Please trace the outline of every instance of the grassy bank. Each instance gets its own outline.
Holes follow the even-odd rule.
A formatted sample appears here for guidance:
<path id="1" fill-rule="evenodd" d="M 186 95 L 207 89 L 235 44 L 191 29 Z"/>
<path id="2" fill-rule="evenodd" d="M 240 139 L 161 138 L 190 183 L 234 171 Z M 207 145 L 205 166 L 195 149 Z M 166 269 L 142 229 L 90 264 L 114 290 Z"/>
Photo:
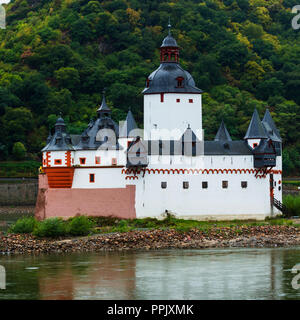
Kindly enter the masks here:
<path id="1" fill-rule="evenodd" d="M 300 186 L 300 180 L 283 180 L 283 185 L 291 186 L 295 186 L 296 187 Z"/>
<path id="2" fill-rule="evenodd" d="M 51 218 L 40 222 L 31 217 L 19 219 L 9 230 L 8 233 L 25 234 L 31 234 L 38 238 L 46 238 L 69 237 L 111 233 L 124 233 L 135 230 L 173 230 L 184 233 L 193 230 L 198 230 L 207 234 L 212 229 L 229 229 L 238 235 L 244 227 L 277 226 L 289 226 L 300 227 L 300 224 L 295 223 L 291 220 L 282 218 L 272 219 L 267 219 L 264 221 L 244 220 L 224 221 L 202 221 L 177 219 L 172 216 L 167 216 L 164 220 L 159 220 L 154 218 L 134 219 L 124 220 L 111 217 L 89 217 L 82 216 L 69 219 L 65 221 L 59 218 Z"/>
<path id="3" fill-rule="evenodd" d="M 37 161 L 31 160 L 27 160 L 29 161 L 10 161 L 0 162 L 0 178 L 36 178 L 38 175 L 38 169 L 41 165 L 41 163 Z"/>

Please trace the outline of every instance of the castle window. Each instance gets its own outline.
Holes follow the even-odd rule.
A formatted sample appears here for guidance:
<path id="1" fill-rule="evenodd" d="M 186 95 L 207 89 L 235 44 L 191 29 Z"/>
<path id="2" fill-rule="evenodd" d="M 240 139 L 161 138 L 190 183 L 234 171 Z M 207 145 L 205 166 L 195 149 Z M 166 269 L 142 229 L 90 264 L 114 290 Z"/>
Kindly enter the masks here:
<path id="1" fill-rule="evenodd" d="M 278 190 L 281 191 L 281 186 L 280 187 L 279 185 Z"/>
<path id="2" fill-rule="evenodd" d="M 180 101 L 180 99 L 176 99 L 176 102 L 179 103 Z"/>
<path id="3" fill-rule="evenodd" d="M 183 189 L 188 189 L 189 187 L 189 182 L 185 181 L 183 183 Z"/>
<path id="4" fill-rule="evenodd" d="M 167 187 L 167 182 L 161 182 L 161 187 L 162 189 L 166 189 Z"/>
<path id="5" fill-rule="evenodd" d="M 62 160 L 60 159 L 55 159 L 54 162 L 55 165 L 61 165 L 62 164 Z"/>
<path id="6" fill-rule="evenodd" d="M 247 181 L 241 181 L 241 187 L 243 188 L 247 188 Z"/>
<path id="7" fill-rule="evenodd" d="M 207 189 L 208 187 L 208 182 L 207 181 L 203 181 L 202 183 L 202 187 L 203 189 Z"/>
<path id="8" fill-rule="evenodd" d="M 90 183 L 94 183 L 95 181 L 95 174 L 89 174 L 89 181 Z"/>
<path id="9" fill-rule="evenodd" d="M 164 102 L 164 93 L 161 93 L 160 96 L 160 102 Z"/>
<path id="10" fill-rule="evenodd" d="M 228 181 L 222 181 L 222 188 L 227 189 L 228 187 Z"/>
<path id="11" fill-rule="evenodd" d="M 183 87 L 183 82 L 184 78 L 182 77 L 178 77 L 176 78 L 177 82 L 177 87 L 179 88 L 183 88 L 184 86 Z"/>
<path id="12" fill-rule="evenodd" d="M 189 103 L 193 103 L 193 99 L 189 99 Z"/>
<path id="13" fill-rule="evenodd" d="M 100 164 L 101 163 L 101 159 L 100 156 L 96 156 L 95 159 L 95 164 Z"/>
<path id="14" fill-rule="evenodd" d="M 117 158 L 112 158 L 112 165 L 117 165 Z"/>
<path id="15" fill-rule="evenodd" d="M 79 158 L 81 166 L 82 164 L 83 166 L 86 162 L 86 158 Z"/>

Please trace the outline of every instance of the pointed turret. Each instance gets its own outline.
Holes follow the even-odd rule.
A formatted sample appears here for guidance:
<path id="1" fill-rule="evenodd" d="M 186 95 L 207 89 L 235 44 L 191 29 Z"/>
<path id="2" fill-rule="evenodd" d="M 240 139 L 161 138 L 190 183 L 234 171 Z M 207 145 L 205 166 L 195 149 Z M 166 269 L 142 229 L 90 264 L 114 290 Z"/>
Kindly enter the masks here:
<path id="1" fill-rule="evenodd" d="M 105 92 L 103 92 L 103 96 L 101 106 L 98 108 L 97 112 L 99 116 L 100 117 L 105 116 L 109 116 L 110 113 L 111 115 L 111 111 L 106 102 L 105 96 Z"/>
<path id="2" fill-rule="evenodd" d="M 182 136 L 180 140 L 184 143 L 189 142 L 198 142 L 199 140 L 194 132 L 191 128 L 189 124 L 187 128 L 185 131 Z"/>
<path id="3" fill-rule="evenodd" d="M 118 136 L 119 138 L 119 128 L 117 124 L 111 117 L 111 110 L 106 103 L 105 94 L 103 90 L 103 96 L 101 106 L 97 109 L 98 118 L 95 120 L 91 119 L 87 127 L 83 132 L 80 137 L 79 142 L 75 146 L 75 150 L 94 150 L 100 148 L 105 144 L 106 149 L 114 150 L 119 149 Z M 106 142 L 109 140 L 109 143 Z"/>
<path id="4" fill-rule="evenodd" d="M 55 131 L 52 137 L 51 138 L 50 134 L 47 140 L 47 145 L 41 150 L 44 151 L 63 151 L 74 150 L 71 139 L 70 135 L 66 132 L 66 126 L 64 121 L 62 117 L 60 116 L 57 120 L 55 124 Z"/>
<path id="5" fill-rule="evenodd" d="M 214 141 L 232 141 L 232 140 L 229 133 L 223 120 L 222 121 L 219 128 L 217 133 L 214 139 Z"/>
<path id="6" fill-rule="evenodd" d="M 246 134 L 244 138 L 245 139 L 267 139 L 268 137 L 266 132 L 260 120 L 259 115 L 257 109 L 255 109 Z"/>
<path id="7" fill-rule="evenodd" d="M 179 48 L 176 41 L 172 35 L 171 32 L 171 27 L 170 20 L 169 18 L 168 29 L 168 33 L 167 37 L 165 37 L 160 48 L 161 54 L 160 53 L 161 62 L 178 62 L 179 60 Z"/>
<path id="8" fill-rule="evenodd" d="M 262 123 L 270 139 L 275 142 L 282 142 L 282 140 L 279 131 L 276 126 L 274 122 L 270 113 L 269 109 L 267 107 L 265 114 L 263 118 Z"/>
<path id="9" fill-rule="evenodd" d="M 132 131 L 138 128 L 138 127 L 135 120 L 133 115 L 130 109 L 127 114 L 126 120 L 125 121 L 121 129 L 120 130 L 120 137 L 129 137 L 131 132 L 131 136 L 132 135 Z"/>

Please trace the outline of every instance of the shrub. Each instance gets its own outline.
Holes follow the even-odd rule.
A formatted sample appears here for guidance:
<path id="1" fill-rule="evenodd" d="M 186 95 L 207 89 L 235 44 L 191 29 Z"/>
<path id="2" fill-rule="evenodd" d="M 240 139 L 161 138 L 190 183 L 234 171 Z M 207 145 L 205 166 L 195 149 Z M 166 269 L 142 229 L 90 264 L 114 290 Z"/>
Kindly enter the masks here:
<path id="1" fill-rule="evenodd" d="M 283 203 L 286 208 L 287 212 L 287 216 L 300 216 L 300 196 L 296 196 L 288 195 L 283 198 Z"/>
<path id="2" fill-rule="evenodd" d="M 34 235 L 40 237 L 57 237 L 62 236 L 66 234 L 66 225 L 62 219 L 60 218 L 49 218 L 38 223 L 36 227 L 33 232 Z"/>
<path id="3" fill-rule="evenodd" d="M 13 155 L 14 156 L 16 160 L 23 160 L 25 157 L 26 153 L 26 149 L 22 142 L 17 142 L 15 143 L 14 143 L 12 151 Z"/>
<path id="4" fill-rule="evenodd" d="M 70 219 L 67 225 L 67 233 L 72 234 L 70 235 L 78 236 L 85 235 L 89 234 L 91 230 L 94 225 L 94 222 L 90 219 L 84 216 L 80 216 Z"/>
<path id="5" fill-rule="evenodd" d="M 34 217 L 27 217 L 19 219 L 18 219 L 14 225 L 13 224 L 9 230 L 9 232 L 14 233 L 32 233 L 37 223 L 37 222 Z"/>

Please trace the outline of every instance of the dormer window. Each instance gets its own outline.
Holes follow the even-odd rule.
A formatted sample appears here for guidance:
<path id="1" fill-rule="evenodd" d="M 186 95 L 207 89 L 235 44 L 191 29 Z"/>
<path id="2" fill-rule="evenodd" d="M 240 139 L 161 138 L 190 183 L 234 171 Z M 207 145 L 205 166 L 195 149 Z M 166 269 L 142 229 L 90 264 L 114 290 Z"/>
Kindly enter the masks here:
<path id="1" fill-rule="evenodd" d="M 256 148 L 258 145 L 258 143 L 253 143 L 253 148 Z"/>
<path id="2" fill-rule="evenodd" d="M 183 82 L 184 82 L 184 78 L 182 77 L 178 77 L 176 78 L 177 82 L 177 87 L 179 88 L 183 88 L 184 87 Z"/>

